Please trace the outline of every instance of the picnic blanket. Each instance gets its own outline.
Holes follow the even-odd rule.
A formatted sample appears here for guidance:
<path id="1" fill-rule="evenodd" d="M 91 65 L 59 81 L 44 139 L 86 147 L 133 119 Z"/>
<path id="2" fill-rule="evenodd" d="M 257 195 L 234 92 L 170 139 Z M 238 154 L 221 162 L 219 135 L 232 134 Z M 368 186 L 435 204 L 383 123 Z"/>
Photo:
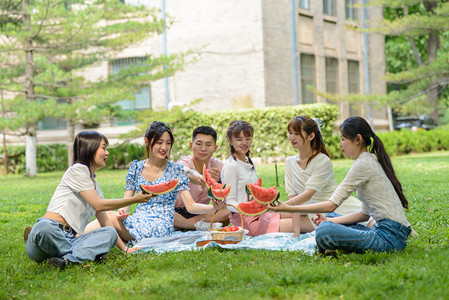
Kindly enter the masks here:
<path id="1" fill-rule="evenodd" d="M 209 233 L 202 231 L 186 231 L 188 232 L 175 231 L 171 236 L 159 238 L 145 238 L 134 245 L 143 248 L 135 253 L 145 253 L 149 252 L 160 253 L 172 251 L 175 252 L 188 250 L 192 251 L 208 248 L 218 247 L 226 249 L 259 249 L 283 251 L 301 251 L 312 256 L 315 252 L 315 232 L 304 234 L 297 238 L 293 238 L 293 233 L 269 233 L 253 237 L 246 236 L 244 240 L 237 244 L 230 244 L 224 245 L 212 242 L 202 247 L 196 247 L 196 242 L 210 239 Z"/>

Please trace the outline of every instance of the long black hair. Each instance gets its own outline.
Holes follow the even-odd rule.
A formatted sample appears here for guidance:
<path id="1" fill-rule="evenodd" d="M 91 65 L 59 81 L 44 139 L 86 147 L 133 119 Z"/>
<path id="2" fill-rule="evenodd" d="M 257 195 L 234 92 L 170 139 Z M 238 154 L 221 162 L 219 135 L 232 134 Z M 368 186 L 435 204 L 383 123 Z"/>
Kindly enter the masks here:
<path id="1" fill-rule="evenodd" d="M 226 136 L 229 140 L 230 141 L 233 136 L 235 137 L 239 135 L 242 131 L 246 137 L 253 137 L 254 130 L 251 124 L 245 121 L 238 120 L 240 121 L 232 121 L 229 126 L 227 130 Z M 230 142 L 230 150 L 232 157 L 236 160 L 235 154 L 234 156 L 235 151 L 234 147 L 233 147 Z M 254 168 L 254 164 L 250 158 L 250 152 L 249 148 L 245 156 L 248 158 L 248 162 L 250 162 L 253 166 Z"/>
<path id="2" fill-rule="evenodd" d="M 314 154 L 308 159 L 307 164 L 308 165 L 312 159 L 320 153 L 322 153 L 329 157 L 330 157 L 329 153 L 328 153 L 324 144 L 318 124 L 315 120 L 307 116 L 297 116 L 290 121 L 287 126 L 287 131 L 293 131 L 299 134 L 304 141 L 305 137 L 302 136 L 301 130 L 304 130 L 308 136 L 313 133 L 315 133 L 315 137 L 311 142 L 311 146 L 312 150 L 317 153 Z"/>
<path id="3" fill-rule="evenodd" d="M 396 175 L 390 159 L 386 152 L 382 142 L 378 136 L 374 132 L 366 120 L 360 117 L 351 117 L 346 119 L 340 127 L 340 132 L 342 136 L 353 141 L 359 133 L 363 140 L 364 145 L 368 148 L 368 151 L 375 154 L 382 168 L 392 184 L 404 208 L 408 209 L 408 202 L 403 192 L 402 186 Z"/>
<path id="4" fill-rule="evenodd" d="M 108 144 L 108 139 L 102 134 L 96 131 L 83 131 L 79 133 L 75 138 L 73 147 L 74 159 L 73 164 L 79 163 L 87 166 L 91 171 L 91 167 L 94 162 L 96 152 L 100 146 L 103 139 L 107 146 Z"/>
<path id="5" fill-rule="evenodd" d="M 145 134 L 145 136 L 148 140 L 149 146 L 146 146 L 145 153 L 146 151 L 146 156 L 149 157 L 149 153 L 150 151 L 163 134 L 165 131 L 169 134 L 171 142 L 172 147 L 173 147 L 174 141 L 174 137 L 170 129 L 164 122 L 154 121 L 148 128 Z M 167 159 L 169 158 L 169 154 L 167 154 Z"/>

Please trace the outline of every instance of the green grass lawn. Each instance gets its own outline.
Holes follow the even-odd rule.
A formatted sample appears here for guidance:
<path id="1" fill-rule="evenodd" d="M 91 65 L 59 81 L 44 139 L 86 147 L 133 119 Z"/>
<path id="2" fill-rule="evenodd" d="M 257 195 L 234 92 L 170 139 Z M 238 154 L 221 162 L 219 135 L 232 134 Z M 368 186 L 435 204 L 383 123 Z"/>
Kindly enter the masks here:
<path id="1" fill-rule="evenodd" d="M 47 299 L 135 299 L 197 299 L 258 299 L 262 298 L 293 299 L 449 299 L 449 220 L 448 215 L 449 201 L 449 151 L 419 155 L 413 155 L 393 158 L 393 163 L 410 203 L 410 209 L 407 216 L 420 236 L 411 239 L 405 251 L 396 254 L 382 253 L 350 254 L 332 258 L 305 255 L 300 252 L 221 250 L 212 249 L 160 254 L 139 254 L 126 257 L 116 247 L 112 250 L 105 265 L 86 264 L 82 266 L 75 266 L 59 271 L 42 264 L 36 264 L 27 257 L 22 235 L 25 227 L 34 223 L 36 219 L 43 215 L 54 190 L 62 176 L 62 172 L 42 174 L 33 179 L 15 175 L 0 177 L 0 286 L 0 299 L 20 298 Z M 106 197 L 114 198 L 123 196 L 125 171 L 99 171 L 97 177 Z M 264 186 L 275 185 L 275 165 L 260 165 L 258 169 L 259 176 L 264 179 Z M 337 182 L 341 181 L 352 164 L 350 160 L 333 161 Z M 279 164 L 277 169 L 284 197 L 283 179 L 284 165 Z"/>

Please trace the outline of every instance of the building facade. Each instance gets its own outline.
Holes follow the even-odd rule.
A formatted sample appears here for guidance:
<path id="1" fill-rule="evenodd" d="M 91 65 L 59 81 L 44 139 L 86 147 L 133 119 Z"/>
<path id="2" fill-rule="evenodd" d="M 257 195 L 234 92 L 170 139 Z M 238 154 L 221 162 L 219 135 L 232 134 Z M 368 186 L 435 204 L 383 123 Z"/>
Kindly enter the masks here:
<path id="1" fill-rule="evenodd" d="M 134 102 L 125 100 L 120 102 L 123 108 L 136 110 L 169 108 L 175 105 L 188 104 L 197 98 L 203 100 L 191 108 L 201 110 L 224 110 L 228 109 L 303 104 L 329 101 L 311 92 L 309 85 L 320 91 L 334 93 L 386 93 L 386 83 L 381 80 L 385 73 L 384 36 L 379 34 L 365 34 L 358 30 L 363 27 L 363 9 L 350 6 L 362 0 L 177 0 L 143 1 L 139 2 L 162 8 L 174 21 L 164 36 L 151 38 L 119 54 L 116 60 L 102 63 L 84 71 L 84 77 L 94 80 L 141 60 L 147 55 L 163 53 L 165 48 L 168 54 L 191 50 L 195 50 L 199 55 L 196 62 L 188 65 L 167 80 L 156 81 L 138 93 Z M 340 120 L 352 115 L 361 115 L 370 120 L 376 129 L 389 129 L 388 109 L 345 103 L 336 103 L 340 108 Z M 49 118 L 41 122 L 37 138 L 40 143 L 65 141 L 65 123 Z M 106 124 L 101 124 L 99 130 L 112 139 L 134 127 L 133 120 L 119 120 Z M 366 21 L 382 19 L 382 8 L 367 8 Z"/>

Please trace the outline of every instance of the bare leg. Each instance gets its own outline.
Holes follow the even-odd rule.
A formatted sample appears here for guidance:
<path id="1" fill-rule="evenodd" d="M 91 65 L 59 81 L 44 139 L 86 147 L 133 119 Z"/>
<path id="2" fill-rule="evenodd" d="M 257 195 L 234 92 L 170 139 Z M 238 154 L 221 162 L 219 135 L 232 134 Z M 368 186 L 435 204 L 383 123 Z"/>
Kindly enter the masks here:
<path id="1" fill-rule="evenodd" d="M 175 213 L 174 220 L 174 226 L 178 228 L 181 228 L 193 230 L 195 229 L 194 225 L 199 221 L 203 219 L 204 219 L 205 222 L 211 222 L 212 216 L 213 216 L 213 212 L 209 212 L 206 214 L 196 215 L 196 216 L 188 219 L 184 218 L 181 214 Z M 226 225 L 229 223 L 229 217 L 230 211 L 225 208 L 221 209 L 220 209 L 214 217 L 214 222 L 220 222 Z"/>
<path id="2" fill-rule="evenodd" d="M 294 232 L 294 234 L 296 234 L 294 230 L 294 221 L 292 214 L 285 214 L 281 213 L 280 225 L 279 230 L 281 232 Z M 297 218 L 299 219 L 299 224 L 300 232 L 303 233 L 311 232 L 311 231 L 315 230 L 310 220 L 305 216 L 307 215 L 301 215 L 297 214 L 301 217 Z M 291 216 L 289 219 L 289 215 Z"/>

